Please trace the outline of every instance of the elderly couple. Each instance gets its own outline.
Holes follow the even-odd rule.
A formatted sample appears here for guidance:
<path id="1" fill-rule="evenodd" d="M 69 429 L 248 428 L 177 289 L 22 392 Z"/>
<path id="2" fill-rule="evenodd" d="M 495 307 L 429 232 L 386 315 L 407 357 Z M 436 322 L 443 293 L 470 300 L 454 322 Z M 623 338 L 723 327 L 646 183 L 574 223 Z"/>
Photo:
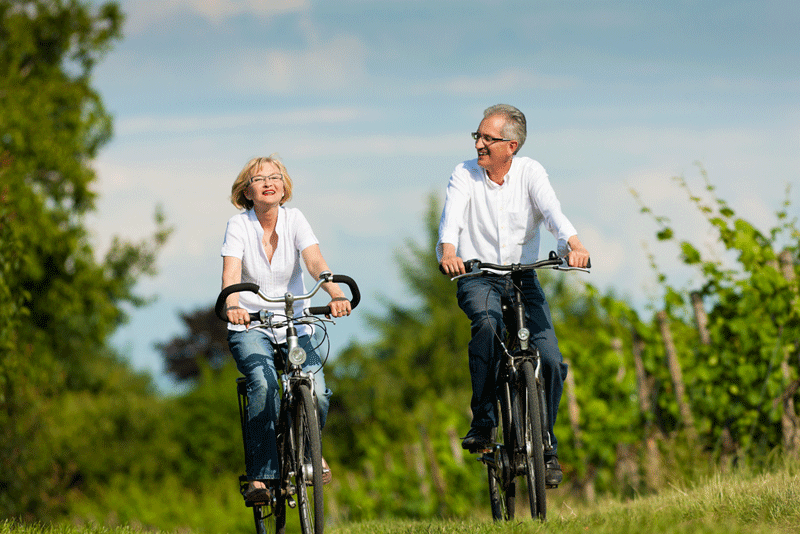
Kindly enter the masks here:
<path id="1" fill-rule="evenodd" d="M 478 158 L 459 163 L 449 179 L 436 250 L 441 270 L 450 276 L 466 272 L 462 257 L 500 264 L 535 262 L 539 251 L 539 227 L 543 224 L 564 245 L 569 266 L 586 267 L 590 256 L 563 212 L 544 168 L 536 160 L 516 155 L 526 140 L 526 116 L 513 106 L 500 104 L 487 108 L 476 132 L 471 133 Z M 255 282 L 267 295 L 305 294 L 300 258 L 315 281 L 323 271 L 329 270 L 310 225 L 298 209 L 283 207 L 292 197 L 292 181 L 283 164 L 275 157 L 258 157 L 247 163 L 232 185 L 231 202 L 243 211 L 229 219 L 221 252 L 223 259 L 222 288 L 241 282 Z M 269 493 L 265 482 L 278 476 L 275 428 L 279 404 L 279 388 L 273 357 L 285 350 L 285 331 L 246 328 L 250 325 L 249 313 L 271 307 L 280 313 L 282 304 L 269 304 L 250 292 L 230 295 L 226 303 L 229 346 L 238 368 L 247 378 L 248 412 L 249 485 L 244 498 L 259 501 Z M 502 328 L 500 302 L 510 289 L 491 277 L 459 278 L 456 291 L 459 305 L 471 322 L 472 338 L 467 349 L 473 393 L 471 401 L 472 424 L 461 446 L 469 450 L 485 449 L 491 442 L 491 431 L 497 424 L 495 384 L 501 353 L 497 333 Z M 522 281 L 531 338 L 543 359 L 552 453 L 546 459 L 546 484 L 557 485 L 563 480 L 553 428 L 567 370 L 560 353 L 547 302 L 534 272 L 527 273 Z M 331 391 L 326 387 L 320 358 L 311 343 L 309 326 L 299 327 L 300 343 L 308 353 L 305 370 L 316 373 L 316 392 L 321 428 L 325 423 Z M 352 307 L 339 286 L 333 282 L 321 286 L 330 296 L 331 315 L 338 317 L 349 315 Z M 330 470 L 324 462 L 324 481 L 330 481 Z M 302 312 L 304 303 L 298 301 L 296 312 Z"/>

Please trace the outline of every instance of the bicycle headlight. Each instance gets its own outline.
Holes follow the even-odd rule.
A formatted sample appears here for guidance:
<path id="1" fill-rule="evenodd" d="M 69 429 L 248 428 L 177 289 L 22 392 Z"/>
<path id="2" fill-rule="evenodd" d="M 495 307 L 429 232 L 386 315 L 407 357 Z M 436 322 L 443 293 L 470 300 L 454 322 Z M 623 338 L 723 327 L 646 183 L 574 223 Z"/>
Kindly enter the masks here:
<path id="1" fill-rule="evenodd" d="M 302 365 L 306 360 L 306 354 L 305 350 L 300 347 L 294 347 L 289 351 L 288 358 L 291 363 L 297 365 Z"/>
<path id="2" fill-rule="evenodd" d="M 521 342 L 526 342 L 528 341 L 530 337 L 530 333 L 528 329 L 526 328 L 521 328 L 518 333 L 518 337 Z"/>

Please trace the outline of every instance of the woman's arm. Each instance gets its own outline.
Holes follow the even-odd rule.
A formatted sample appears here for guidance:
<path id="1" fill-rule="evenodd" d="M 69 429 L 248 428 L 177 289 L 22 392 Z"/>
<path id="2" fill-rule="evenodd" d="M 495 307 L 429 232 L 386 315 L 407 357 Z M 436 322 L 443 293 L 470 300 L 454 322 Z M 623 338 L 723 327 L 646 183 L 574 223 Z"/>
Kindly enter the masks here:
<path id="1" fill-rule="evenodd" d="M 329 305 L 333 316 L 337 317 L 349 315 L 351 311 L 351 304 L 338 284 L 330 282 L 322 284 L 322 289 L 326 291 L 331 297 L 331 301 Z M 316 244 L 306 247 L 301 253 L 307 269 L 309 273 L 314 280 L 318 280 L 321 273 L 330 270 L 321 253 L 320 246 Z"/>
<path id="2" fill-rule="evenodd" d="M 223 256 L 222 289 L 241 281 L 242 263 L 241 259 L 233 256 Z M 238 306 L 239 300 L 239 293 L 233 293 L 227 297 L 225 312 L 229 322 L 235 324 L 249 324 L 250 320 L 249 313 Z"/>

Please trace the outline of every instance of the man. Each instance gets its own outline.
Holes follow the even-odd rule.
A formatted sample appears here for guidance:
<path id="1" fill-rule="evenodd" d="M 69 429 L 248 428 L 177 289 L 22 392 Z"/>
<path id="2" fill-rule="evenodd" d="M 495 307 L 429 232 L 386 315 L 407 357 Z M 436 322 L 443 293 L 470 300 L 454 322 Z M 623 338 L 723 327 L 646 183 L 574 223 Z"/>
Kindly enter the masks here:
<path id="1" fill-rule="evenodd" d="M 463 259 L 478 259 L 485 262 L 503 264 L 536 262 L 539 250 L 539 228 L 542 223 L 559 241 L 559 255 L 566 252 L 569 266 L 586 268 L 590 254 L 581 243 L 573 226 L 564 215 L 544 169 L 537 161 L 516 155 L 526 139 L 526 119 L 516 107 L 501 104 L 486 109 L 478 130 L 472 134 L 478 158 L 457 165 L 450 179 L 439 229 L 437 256 L 444 273 L 452 276 L 465 273 Z M 469 364 L 473 393 L 471 404 L 473 417 L 470 430 L 462 443 L 463 448 L 473 451 L 491 447 L 491 431 L 497 424 L 496 380 L 501 360 L 502 313 L 501 297 L 510 295 L 512 290 L 502 277 L 483 276 L 458 279 L 457 293 L 459 305 L 471 321 L 472 338 L 468 346 Z M 542 356 L 549 427 L 553 449 L 546 458 L 546 484 L 558 485 L 563 477 L 557 457 L 557 442 L 553 430 L 567 369 L 559 349 L 547 303 L 535 273 L 531 271 L 523 279 L 527 324 L 532 339 Z"/>

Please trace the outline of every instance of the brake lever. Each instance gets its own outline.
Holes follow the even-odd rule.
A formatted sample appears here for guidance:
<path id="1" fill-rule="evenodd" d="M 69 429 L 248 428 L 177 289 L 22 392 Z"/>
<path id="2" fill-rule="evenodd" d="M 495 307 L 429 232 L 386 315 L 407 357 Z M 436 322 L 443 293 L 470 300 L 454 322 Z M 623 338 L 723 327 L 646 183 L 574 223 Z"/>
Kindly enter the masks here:
<path id="1" fill-rule="evenodd" d="M 466 273 L 457 275 L 453 277 L 451 277 L 451 281 L 454 281 L 461 278 L 471 277 L 476 276 L 480 276 L 484 274 L 484 272 L 480 270 L 475 270 Z"/>
<path id="2" fill-rule="evenodd" d="M 567 265 L 565 266 L 557 266 L 551 267 L 555 270 L 565 271 L 579 271 L 587 273 L 591 272 L 589 268 L 575 267 L 571 267 Z"/>

